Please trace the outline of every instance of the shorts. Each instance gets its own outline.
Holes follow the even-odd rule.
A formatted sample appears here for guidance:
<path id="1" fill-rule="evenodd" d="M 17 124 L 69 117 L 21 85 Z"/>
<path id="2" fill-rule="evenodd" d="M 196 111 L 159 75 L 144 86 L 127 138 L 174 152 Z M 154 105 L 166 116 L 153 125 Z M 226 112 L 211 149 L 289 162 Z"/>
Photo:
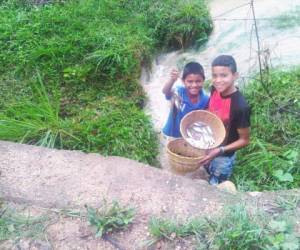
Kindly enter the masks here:
<path id="1" fill-rule="evenodd" d="M 209 183 L 212 185 L 216 185 L 220 183 L 229 179 L 232 173 L 235 162 L 236 157 L 236 153 L 235 153 L 231 156 L 219 156 L 214 159 L 209 163 L 208 172 L 210 176 L 209 179 Z"/>

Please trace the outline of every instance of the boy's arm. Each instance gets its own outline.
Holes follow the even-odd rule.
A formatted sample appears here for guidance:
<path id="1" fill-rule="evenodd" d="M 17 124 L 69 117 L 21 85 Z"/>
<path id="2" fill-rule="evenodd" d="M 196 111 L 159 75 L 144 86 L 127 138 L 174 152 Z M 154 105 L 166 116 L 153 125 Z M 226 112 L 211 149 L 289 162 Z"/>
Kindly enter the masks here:
<path id="1" fill-rule="evenodd" d="M 229 151 L 235 151 L 242 148 L 247 146 L 250 142 L 250 127 L 246 128 L 238 128 L 237 130 L 239 137 L 239 139 L 223 147 L 224 151 L 224 152 Z"/>
<path id="2" fill-rule="evenodd" d="M 165 84 L 162 91 L 165 96 L 170 97 L 172 94 L 172 88 L 174 84 L 178 78 L 179 76 L 179 72 L 176 70 L 174 69 L 171 71 L 170 78 Z"/>
<path id="3" fill-rule="evenodd" d="M 206 165 L 207 164 L 217 156 L 221 153 L 223 153 L 229 151 L 235 151 L 242 148 L 246 146 L 250 143 L 250 127 L 246 128 L 241 128 L 237 129 L 239 137 L 239 139 L 221 148 L 221 147 L 216 148 L 209 151 L 207 155 L 199 162 L 201 166 L 202 165 Z"/>

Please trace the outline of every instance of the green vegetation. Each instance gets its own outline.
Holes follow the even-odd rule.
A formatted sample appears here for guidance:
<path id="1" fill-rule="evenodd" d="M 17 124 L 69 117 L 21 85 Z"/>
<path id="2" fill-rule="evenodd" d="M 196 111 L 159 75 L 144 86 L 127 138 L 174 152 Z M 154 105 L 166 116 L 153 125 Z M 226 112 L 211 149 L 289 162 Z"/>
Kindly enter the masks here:
<path id="1" fill-rule="evenodd" d="M 234 179 L 240 190 L 273 190 L 299 188 L 300 184 L 300 125 L 299 121 L 300 99 L 300 67 L 289 71 L 283 71 L 275 70 L 270 73 L 265 75 L 265 82 L 273 99 L 269 98 L 258 80 L 249 83 L 245 90 L 246 97 L 250 104 L 252 109 L 251 126 L 251 144 L 247 147 L 239 152 L 239 160 L 234 172 Z"/>
<path id="2" fill-rule="evenodd" d="M 0 137 L 3 139 L 31 143 L 37 145 L 49 147 L 58 147 L 63 148 L 64 142 L 64 137 L 70 137 L 75 140 L 79 141 L 79 139 L 67 132 L 64 128 L 68 129 L 68 127 L 64 120 L 59 117 L 59 102 L 51 103 L 48 95 L 42 82 L 40 82 L 35 85 L 32 85 L 32 91 L 31 100 L 25 99 L 24 101 L 20 101 L 14 104 L 7 106 L 7 109 L 0 115 L 1 121 L 0 127 L 1 127 Z"/>
<path id="3" fill-rule="evenodd" d="M 152 218 L 149 222 L 149 230 L 150 234 L 154 237 L 154 240 L 150 242 L 150 244 L 159 240 L 164 239 L 171 240 L 171 241 L 176 239 L 179 238 L 187 237 L 192 235 L 196 235 L 200 234 L 202 229 L 203 229 L 205 223 L 206 222 L 200 219 L 193 219 L 188 222 L 184 224 L 170 220 L 166 219 L 156 218 Z"/>
<path id="4" fill-rule="evenodd" d="M 300 206 L 300 197 L 299 193 L 295 192 L 295 194 L 289 194 L 279 195 L 276 200 L 276 202 L 277 206 L 285 211 L 292 211 L 296 209 L 297 209 L 298 206 Z"/>
<path id="5" fill-rule="evenodd" d="M 23 238 L 41 239 L 45 239 L 44 231 L 46 223 L 46 217 L 33 217 L 20 214 L 10 208 L 5 207 L 0 209 L 0 242 L 7 240 L 12 240 L 15 242 Z"/>
<path id="6" fill-rule="evenodd" d="M 84 110 L 79 110 L 76 117 L 68 118 L 62 118 L 60 115 L 60 107 L 58 99 L 51 100 L 46 91 L 42 82 L 37 82 L 32 85 L 32 94 L 27 96 L 32 98 L 16 102 L 15 104 L 7 105 L 5 110 L 0 116 L 1 121 L 0 126 L 1 129 L 0 134 L 1 139 L 28 143 L 42 146 L 60 148 L 79 149 L 88 152 L 100 152 L 105 155 L 120 155 L 149 163 L 155 165 L 156 150 L 156 137 L 149 119 L 133 102 L 121 100 L 115 97 L 106 97 L 100 102 L 87 105 Z M 60 96 L 56 92 L 53 96 Z"/>
<path id="7" fill-rule="evenodd" d="M 108 233 L 118 230 L 122 230 L 127 228 L 133 221 L 135 213 L 134 209 L 132 208 L 121 207 L 116 201 L 111 204 L 104 203 L 104 205 L 99 209 L 95 209 L 91 207 L 87 207 L 87 217 L 89 222 L 92 226 L 96 227 L 96 236 L 101 237 Z"/>
<path id="8" fill-rule="evenodd" d="M 171 220 L 165 219 L 157 219 L 153 218 L 149 223 L 149 231 L 153 238 L 150 244 L 162 239 L 172 241 L 191 236 L 197 241 L 197 249 L 220 249 L 229 250 L 233 249 L 240 250 L 263 249 L 285 249 L 294 250 L 299 249 L 300 241 L 295 232 L 291 217 L 284 215 L 274 218 L 253 208 L 251 213 L 247 210 L 245 205 L 234 205 L 225 208 L 224 213 L 220 216 L 215 216 L 215 218 L 195 218 L 185 223 L 177 223 Z"/>
<path id="9" fill-rule="evenodd" d="M 35 6 L 32 1 L 0 1 L 0 98 L 0 139 L 66 149 L 74 149 L 111 155 L 123 156 L 153 165 L 157 165 L 158 141 L 149 118 L 144 114 L 142 109 L 146 100 L 144 92 L 138 81 L 142 66 L 149 65 L 154 54 L 158 51 L 164 49 L 187 47 L 195 43 L 203 43 L 212 29 L 212 24 L 205 1 L 180 1 L 170 0 L 166 1 L 148 0 L 139 1 L 135 0 L 82 0 L 54 1 L 50 4 Z"/>

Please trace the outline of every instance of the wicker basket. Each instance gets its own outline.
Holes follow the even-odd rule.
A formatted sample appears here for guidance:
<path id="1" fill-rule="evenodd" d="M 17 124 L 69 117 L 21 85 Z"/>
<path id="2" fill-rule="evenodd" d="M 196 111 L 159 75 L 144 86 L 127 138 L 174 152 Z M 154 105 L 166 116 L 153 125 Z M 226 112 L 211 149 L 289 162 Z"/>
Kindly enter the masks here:
<path id="1" fill-rule="evenodd" d="M 210 126 L 211 130 L 212 130 L 215 142 L 215 144 L 208 148 L 207 149 L 218 147 L 224 140 L 226 135 L 226 131 L 223 123 L 221 119 L 214 114 L 208 111 L 202 110 L 197 110 L 189 113 L 182 118 L 180 125 L 180 131 L 184 139 L 188 139 L 187 132 L 187 128 L 192 124 L 196 122 L 201 122 L 205 123 Z"/>
<path id="2" fill-rule="evenodd" d="M 167 153 L 170 165 L 171 165 L 172 170 L 178 173 L 185 173 L 194 171 L 198 168 L 200 167 L 199 162 L 204 156 L 205 155 L 205 151 L 203 150 L 197 149 L 189 145 L 184 139 L 180 138 L 169 142 L 167 145 Z"/>

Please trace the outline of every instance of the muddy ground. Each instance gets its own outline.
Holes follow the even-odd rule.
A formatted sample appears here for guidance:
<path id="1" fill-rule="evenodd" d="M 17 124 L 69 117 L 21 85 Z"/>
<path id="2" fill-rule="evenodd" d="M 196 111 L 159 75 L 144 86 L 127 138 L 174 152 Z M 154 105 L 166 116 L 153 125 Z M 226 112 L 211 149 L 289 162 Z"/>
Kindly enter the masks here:
<path id="1" fill-rule="evenodd" d="M 70 151 L 49 149 L 0 141 L 0 164 L 1 168 L 0 185 L 0 194 L 8 206 L 13 208 L 22 213 L 34 215 L 47 215 L 49 221 L 45 229 L 46 240 L 35 240 L 23 239 L 17 243 L 10 241 L 1 242 L 0 249 L 158 249 L 193 249 L 193 242 L 188 240 L 182 240 L 171 242 L 159 242 L 148 248 L 145 243 L 151 239 L 147 227 L 149 219 L 153 216 L 181 220 L 198 216 L 210 216 L 220 212 L 224 205 L 245 202 L 252 206 L 259 206 L 265 210 L 274 210 L 274 200 L 279 193 L 242 193 L 232 194 L 211 186 L 205 181 L 197 179 L 191 179 L 120 157 L 104 157 L 98 154 L 87 154 L 77 151 Z M 134 207 L 137 213 L 133 224 L 128 230 L 116 233 L 106 240 L 95 237 L 95 233 L 87 222 L 85 217 L 72 216 L 64 211 L 85 211 L 84 206 L 100 207 L 104 199 L 108 202 L 117 201 L 122 205 Z M 298 192 L 298 190 L 293 190 L 289 192 Z"/>

